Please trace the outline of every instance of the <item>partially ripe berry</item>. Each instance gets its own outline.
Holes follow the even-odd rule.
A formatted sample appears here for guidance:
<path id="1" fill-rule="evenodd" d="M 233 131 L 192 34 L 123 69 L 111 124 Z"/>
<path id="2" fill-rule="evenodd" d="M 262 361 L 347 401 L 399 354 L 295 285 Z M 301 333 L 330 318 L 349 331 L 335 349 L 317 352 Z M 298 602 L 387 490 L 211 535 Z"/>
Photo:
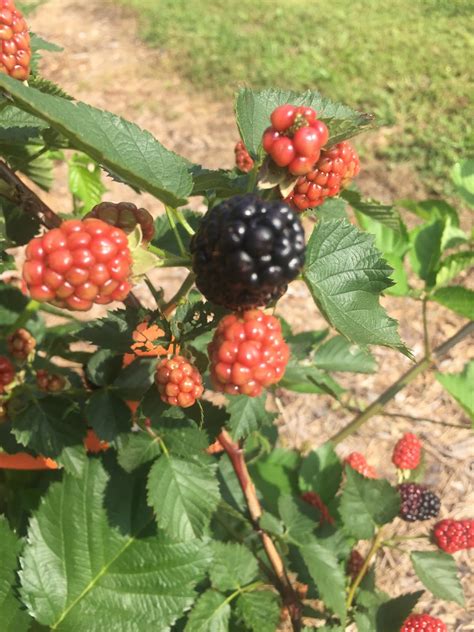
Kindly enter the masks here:
<path id="1" fill-rule="evenodd" d="M 84 311 L 89 310 L 93 304 L 107 304 L 113 301 L 124 301 L 131 288 L 129 281 L 132 261 L 126 234 L 122 230 L 95 218 L 64 221 L 59 228 L 53 229 L 30 241 L 26 248 L 26 260 L 23 267 L 23 276 L 32 298 L 41 302 L 50 302 L 55 305 L 66 309 Z"/>
<path id="2" fill-rule="evenodd" d="M 192 406 L 203 394 L 203 390 L 202 378 L 199 372 L 191 363 L 181 356 L 173 356 L 175 357 L 163 359 L 159 364 L 156 370 L 155 381 L 163 401 L 168 404 L 185 408 Z"/>
<path id="3" fill-rule="evenodd" d="M 66 380 L 62 375 L 52 374 L 45 370 L 39 369 L 36 373 L 36 381 L 39 389 L 46 392 L 55 393 L 62 391 L 66 385 Z"/>
<path id="4" fill-rule="evenodd" d="M 360 553 L 355 549 L 353 549 L 350 554 L 349 558 L 347 562 L 347 574 L 353 582 L 357 578 L 364 564 L 364 559 Z"/>
<path id="5" fill-rule="evenodd" d="M 118 203 L 106 202 L 102 202 L 94 207 L 84 218 L 97 218 L 111 225 L 122 229 L 127 235 L 133 232 L 138 223 L 142 229 L 143 242 L 145 244 L 151 241 L 154 235 L 154 221 L 152 216 L 145 208 L 139 208 L 133 203 L 122 202 Z"/>
<path id="6" fill-rule="evenodd" d="M 30 70 L 31 55 L 30 38 L 27 25 L 22 14 L 15 6 L 14 0 L 0 0 L 0 72 L 22 81 L 28 78 Z"/>
<path id="7" fill-rule="evenodd" d="M 293 124 L 295 118 L 296 112 L 296 107 L 292 105 L 288 104 L 283 104 L 285 105 L 278 106 L 272 113 L 270 118 L 273 128 L 279 132 L 285 131 L 287 129 Z"/>
<path id="8" fill-rule="evenodd" d="M 445 624 L 439 619 L 426 614 L 412 614 L 406 619 L 401 628 L 400 632 L 448 632 Z"/>
<path id="9" fill-rule="evenodd" d="M 235 160 L 237 168 L 244 173 L 248 173 L 252 170 L 254 166 L 254 162 L 252 158 L 246 148 L 244 142 L 240 141 L 236 143 L 234 151 L 235 155 Z"/>
<path id="10" fill-rule="evenodd" d="M 34 351 L 36 344 L 34 337 L 24 328 L 20 328 L 7 337 L 7 348 L 10 355 L 18 360 L 25 360 Z"/>
<path id="11" fill-rule="evenodd" d="M 320 520 L 321 524 L 327 523 L 330 524 L 334 524 L 334 520 L 330 513 L 328 508 L 321 498 L 318 494 L 312 491 L 307 491 L 309 492 L 304 492 L 301 496 L 302 500 L 309 504 L 319 511 L 321 516 Z"/>
<path id="12" fill-rule="evenodd" d="M 9 359 L 5 356 L 0 356 L 0 394 L 6 393 L 6 387 L 12 383 L 14 379 L 15 375 L 15 369 L 13 365 Z"/>
<path id="13" fill-rule="evenodd" d="M 374 467 L 368 464 L 364 455 L 358 452 L 353 452 L 347 456 L 343 461 L 359 473 L 367 478 L 377 479 L 378 477 L 377 473 Z"/>
<path id="14" fill-rule="evenodd" d="M 278 382 L 283 376 L 289 357 L 289 349 L 283 338 L 280 321 L 275 317 L 258 310 L 249 310 L 239 314 L 229 314 L 220 321 L 208 348 L 210 360 L 210 372 L 213 385 L 216 390 L 230 394 L 242 394 L 254 397 L 260 395 L 263 389 Z"/>
<path id="15" fill-rule="evenodd" d="M 414 483 L 402 483 L 398 488 L 401 500 L 400 512 L 399 515 L 402 520 L 409 522 L 422 521 L 437 517 L 440 510 L 440 499 L 430 490 L 424 486 Z"/>
<path id="16" fill-rule="evenodd" d="M 443 519 L 434 526 L 433 533 L 433 538 L 438 547 L 447 553 L 452 554 L 458 551 L 474 548 L 474 519 L 464 519 L 460 520 L 448 519 Z"/>
<path id="17" fill-rule="evenodd" d="M 397 468 L 403 470 L 414 470 L 419 466 L 421 458 L 422 446 L 420 440 L 415 434 L 409 433 L 405 433 L 395 446 L 392 456 L 392 461 Z"/>

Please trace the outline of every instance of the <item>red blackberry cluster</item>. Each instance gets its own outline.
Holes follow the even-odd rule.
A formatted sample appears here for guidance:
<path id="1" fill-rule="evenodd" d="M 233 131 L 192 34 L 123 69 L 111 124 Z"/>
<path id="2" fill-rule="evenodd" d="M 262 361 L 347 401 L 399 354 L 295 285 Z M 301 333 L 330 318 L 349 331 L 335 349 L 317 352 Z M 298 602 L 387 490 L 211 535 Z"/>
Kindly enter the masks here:
<path id="1" fill-rule="evenodd" d="M 230 313 L 220 321 L 208 348 L 210 360 L 211 379 L 216 390 L 230 394 L 243 394 L 253 397 L 260 395 L 264 388 L 279 381 L 283 376 L 289 357 L 289 349 L 283 338 L 280 323 L 278 319 L 259 310 L 248 310 L 239 315 Z"/>
<path id="2" fill-rule="evenodd" d="M 315 508 L 320 512 L 321 516 L 320 520 L 321 524 L 327 523 L 330 524 L 334 524 L 334 520 L 331 515 L 328 508 L 321 498 L 318 494 L 312 491 L 308 491 L 303 493 L 301 497 L 303 501 L 309 504 Z"/>
<path id="3" fill-rule="evenodd" d="M 155 382 L 161 395 L 161 399 L 167 404 L 186 408 L 192 406 L 202 395 L 204 390 L 200 373 L 194 366 L 183 357 L 178 355 L 171 358 L 166 358 L 161 361 L 156 369 Z"/>
<path id="4" fill-rule="evenodd" d="M 311 170 L 319 158 L 321 149 L 327 142 L 329 135 L 325 122 L 318 120 L 316 111 L 309 107 L 286 104 L 278 107 L 271 114 L 271 125 L 264 133 L 262 142 L 264 150 L 270 155 L 274 163 L 280 167 L 286 167 L 292 175 L 299 176 L 306 174 Z"/>
<path id="5" fill-rule="evenodd" d="M 18 80 L 25 80 L 29 77 L 31 56 L 30 39 L 28 28 L 22 14 L 15 6 L 14 0 L 0 0 L 0 73 L 4 73 Z"/>
<path id="6" fill-rule="evenodd" d="M 20 328 L 7 337 L 7 349 L 11 356 L 18 360 L 25 360 L 34 350 L 36 345 L 36 341 L 32 335 L 26 329 Z"/>
<path id="7" fill-rule="evenodd" d="M 246 173 L 250 172 L 254 166 L 254 162 L 252 158 L 247 150 L 242 140 L 236 143 L 234 151 L 235 155 L 235 162 L 238 169 L 243 172 Z"/>
<path id="8" fill-rule="evenodd" d="M 13 365 L 9 359 L 5 356 L 0 356 L 0 394 L 5 393 L 6 387 L 14 380 L 15 374 L 15 369 Z"/>
<path id="9" fill-rule="evenodd" d="M 447 626 L 439 619 L 426 614 L 412 614 L 406 619 L 401 628 L 400 632 L 447 632 Z"/>
<path id="10" fill-rule="evenodd" d="M 96 218 L 123 230 L 127 235 L 133 232 L 138 223 L 141 227 L 144 244 L 150 242 L 154 235 L 154 223 L 153 218 L 149 212 L 143 208 L 138 208 L 132 203 L 122 202 L 118 203 L 106 202 L 102 202 L 94 207 L 84 218 Z"/>
<path id="11" fill-rule="evenodd" d="M 347 575 L 354 581 L 358 576 L 364 564 L 364 559 L 360 553 L 355 549 L 353 549 L 349 557 L 347 564 Z"/>
<path id="12" fill-rule="evenodd" d="M 47 232 L 42 236 L 31 240 L 26 249 L 26 261 L 23 268 L 23 277 L 27 284 L 31 297 L 35 300 L 52 303 L 56 306 L 72 310 L 89 310 L 93 304 L 104 304 L 125 299 L 131 288 L 129 281 L 132 261 L 126 235 L 123 231 L 95 218 L 81 220 L 70 220 L 63 222 L 61 226 Z"/>
<path id="13" fill-rule="evenodd" d="M 191 251 L 193 255 L 193 269 L 196 275 L 196 285 L 208 300 L 231 309 L 245 309 L 267 305 L 282 296 L 287 288 L 287 284 L 298 276 L 304 264 L 305 250 L 304 232 L 300 220 L 285 202 L 279 201 L 266 201 L 252 194 L 231 197 L 211 209 L 203 218 L 198 231 L 191 241 Z"/>
<path id="14" fill-rule="evenodd" d="M 358 452 L 353 452 L 344 459 L 344 462 L 366 478 L 377 479 L 378 477 L 377 473 L 374 467 L 368 464 L 364 455 Z"/>
<path id="15" fill-rule="evenodd" d="M 451 554 L 461 550 L 466 550 L 474 547 L 474 519 L 455 520 L 453 519 L 446 519 L 437 523 L 433 530 L 433 538 L 438 547 L 444 551 Z"/>
<path id="16" fill-rule="evenodd" d="M 344 141 L 327 150 L 323 150 L 319 159 L 312 169 L 307 174 L 300 176 L 293 190 L 286 199 L 290 205 L 298 211 L 302 211 L 319 206 L 329 197 L 337 196 L 360 171 L 360 164 L 358 156 L 355 150 L 348 142 Z"/>
<path id="17" fill-rule="evenodd" d="M 419 439 L 415 434 L 409 433 L 405 433 L 401 439 L 396 444 L 392 456 L 392 461 L 397 468 L 403 470 L 412 470 L 418 467 L 421 459 L 422 445 Z"/>
<path id="18" fill-rule="evenodd" d="M 404 521 L 410 522 L 422 521 L 437 517 L 440 510 L 440 499 L 431 491 L 424 486 L 414 483 L 404 483 L 398 486 L 401 499 L 400 516 Z"/>
<path id="19" fill-rule="evenodd" d="M 41 369 L 36 371 L 36 381 L 39 389 L 46 392 L 54 393 L 62 391 L 66 385 L 66 380 L 62 375 L 52 374 L 45 370 Z"/>

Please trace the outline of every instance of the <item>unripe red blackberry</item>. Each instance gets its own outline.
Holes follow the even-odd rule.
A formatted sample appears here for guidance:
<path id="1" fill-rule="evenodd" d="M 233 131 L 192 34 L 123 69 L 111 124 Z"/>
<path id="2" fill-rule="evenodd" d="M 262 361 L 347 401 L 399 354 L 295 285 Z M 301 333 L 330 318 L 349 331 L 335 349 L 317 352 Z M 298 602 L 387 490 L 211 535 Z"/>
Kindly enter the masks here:
<path id="1" fill-rule="evenodd" d="M 321 205 L 327 198 L 338 195 L 360 171 L 360 164 L 358 156 L 355 150 L 348 142 L 344 141 L 327 150 L 323 150 L 319 159 L 312 170 L 299 178 L 293 190 L 285 200 L 297 211 L 301 211 Z"/>
<path id="2" fill-rule="evenodd" d="M 366 478 L 377 479 L 378 477 L 377 473 L 374 467 L 368 464 L 364 455 L 358 452 L 353 452 L 344 459 L 344 462 Z"/>
<path id="3" fill-rule="evenodd" d="M 270 156 L 275 164 L 280 167 L 286 167 L 292 175 L 299 176 L 308 173 L 319 158 L 321 149 L 327 142 L 329 134 L 326 126 L 322 121 L 317 119 L 317 112 L 309 107 L 286 104 L 278 107 L 271 113 L 271 125 L 264 133 L 262 141 L 263 148 Z"/>
<path id="4" fill-rule="evenodd" d="M 5 356 L 0 356 L 0 394 L 6 393 L 6 387 L 12 383 L 15 377 L 15 369 L 13 365 L 9 359 Z"/>
<path id="5" fill-rule="evenodd" d="M 202 378 L 198 370 L 187 360 L 181 356 L 175 356 L 171 358 L 166 358 L 161 361 L 157 367 L 155 377 L 155 382 L 161 395 L 161 399 L 167 404 L 186 408 L 192 406 L 203 394 L 203 390 Z"/>
<path id="6" fill-rule="evenodd" d="M 113 301 L 121 301 L 125 299 L 131 288 L 129 281 L 132 261 L 126 234 L 120 229 L 94 218 L 81 220 L 69 220 L 62 223 L 60 227 L 50 230 L 40 237 L 31 240 L 26 249 L 26 260 L 23 267 L 23 277 L 27 284 L 31 297 L 41 302 L 49 302 L 59 307 L 74 310 L 89 310 L 93 304 L 107 304 Z"/>
<path id="7" fill-rule="evenodd" d="M 122 202 L 118 203 L 106 202 L 102 202 L 94 207 L 84 218 L 96 218 L 123 230 L 127 235 L 133 232 L 138 223 L 141 227 L 143 240 L 145 244 L 151 241 L 154 235 L 155 230 L 153 217 L 145 208 L 139 208 L 133 203 Z"/>
<path id="8" fill-rule="evenodd" d="M 248 310 L 239 315 L 230 313 L 220 321 L 209 346 L 210 368 L 211 377 L 215 390 L 230 394 L 243 394 L 253 397 L 260 395 L 263 389 L 279 381 L 283 376 L 289 357 L 289 349 L 282 336 L 281 325 L 278 319 L 259 310 Z"/>
<path id="9" fill-rule="evenodd" d="M 193 269 L 196 275 L 196 285 L 206 298 L 216 304 L 235 310 L 267 305 L 283 295 L 289 282 L 296 278 L 304 265 L 305 246 L 303 229 L 300 220 L 287 204 L 281 201 L 266 201 L 252 194 L 235 196 L 215 206 L 203 217 L 198 231 L 191 241 L 191 251 L 193 255 Z"/>
<path id="10" fill-rule="evenodd" d="M 447 626 L 439 619 L 426 614 L 412 614 L 406 619 L 401 628 L 400 632 L 447 632 Z"/>
<path id="11" fill-rule="evenodd" d="M 419 466 L 421 458 L 422 446 L 420 440 L 415 434 L 409 433 L 405 433 L 401 439 L 396 444 L 392 456 L 392 461 L 397 468 L 403 470 L 411 470 L 415 469 Z"/>
<path id="12" fill-rule="evenodd" d="M 246 173 L 250 172 L 254 166 L 254 162 L 252 158 L 247 150 L 242 140 L 236 143 L 234 151 L 235 155 L 235 162 L 238 169 L 243 172 Z"/>
<path id="13" fill-rule="evenodd" d="M 424 486 L 414 483 L 404 483 L 398 486 L 398 490 L 401 498 L 400 517 L 406 522 L 422 521 L 437 517 L 440 510 L 440 499 L 431 491 Z"/>
<path id="14" fill-rule="evenodd" d="M 36 344 L 34 337 L 24 328 L 20 328 L 8 336 L 7 341 L 7 348 L 10 355 L 18 360 L 25 360 L 34 351 Z"/>
<path id="15" fill-rule="evenodd" d="M 65 387 L 66 383 L 66 380 L 62 375 L 52 374 L 45 370 L 40 369 L 36 371 L 36 381 L 39 389 L 46 392 L 54 393 L 62 391 Z"/>
<path id="16" fill-rule="evenodd" d="M 347 562 L 347 574 L 353 582 L 357 578 L 364 564 L 364 559 L 360 553 L 356 549 L 352 549 L 351 553 Z"/>
<path id="17" fill-rule="evenodd" d="M 15 7 L 13 0 L 0 0 L 0 73 L 4 73 L 18 80 L 25 80 L 29 77 L 31 56 L 30 37 L 27 24 L 23 17 L 22 13 Z"/>
<path id="18" fill-rule="evenodd" d="M 445 519 L 435 525 L 433 531 L 433 538 L 438 547 L 444 551 L 451 554 L 461 550 L 466 550 L 474 547 L 474 519 L 465 519 L 461 520 Z"/>
<path id="19" fill-rule="evenodd" d="M 318 494 L 312 491 L 307 491 L 309 492 L 304 492 L 301 496 L 302 500 L 309 504 L 315 508 L 319 511 L 321 516 L 320 521 L 321 524 L 327 523 L 330 524 L 334 524 L 334 520 L 331 515 L 328 508 L 321 498 Z"/>

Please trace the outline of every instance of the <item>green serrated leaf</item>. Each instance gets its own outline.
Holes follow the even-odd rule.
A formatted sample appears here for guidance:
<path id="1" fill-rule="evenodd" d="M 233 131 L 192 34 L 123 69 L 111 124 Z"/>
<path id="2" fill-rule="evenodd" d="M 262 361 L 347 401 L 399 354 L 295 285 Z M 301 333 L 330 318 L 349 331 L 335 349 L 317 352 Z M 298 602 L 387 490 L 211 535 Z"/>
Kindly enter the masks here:
<path id="1" fill-rule="evenodd" d="M 430 224 L 419 227 L 413 230 L 411 234 L 411 239 L 413 243 L 413 248 L 410 252 L 410 258 L 412 267 L 416 274 L 430 286 L 434 286 L 436 279 L 436 275 L 442 251 L 441 246 L 445 224 L 444 220 L 438 220 Z"/>
<path id="2" fill-rule="evenodd" d="M 436 286 L 437 288 L 445 285 L 458 276 L 461 272 L 474 264 L 474 251 L 462 251 L 451 254 L 443 260 L 442 260 L 436 276 Z"/>
<path id="3" fill-rule="evenodd" d="M 316 219 L 324 221 L 338 219 L 348 219 L 347 210 L 347 204 L 345 200 L 341 198 L 332 198 L 330 197 L 325 200 L 323 204 L 310 211 L 309 209 L 309 214 L 313 215 Z"/>
<path id="4" fill-rule="evenodd" d="M 325 317 L 338 331 L 354 343 L 361 345 L 376 344 L 393 347 L 408 355 L 408 351 L 398 335 L 396 321 L 389 317 L 379 303 L 379 294 L 392 285 L 389 275 L 391 271 L 373 245 L 373 238 L 359 230 L 344 220 L 335 220 L 321 223 L 316 226 L 308 243 L 304 278 L 315 301 Z"/>
<path id="5" fill-rule="evenodd" d="M 290 347 L 291 348 L 292 356 L 300 360 L 307 359 L 318 343 L 322 342 L 327 336 L 329 332 L 328 328 L 323 330 L 302 332 L 298 334 L 284 334 L 285 340 Z"/>
<path id="6" fill-rule="evenodd" d="M 325 342 L 317 348 L 314 358 L 314 363 L 318 368 L 329 371 L 368 373 L 373 373 L 377 367 L 376 361 L 370 352 L 350 343 L 347 339 L 341 336 L 336 336 Z"/>
<path id="7" fill-rule="evenodd" d="M 474 422 L 474 399 L 472 391 L 472 386 L 474 383 L 474 361 L 470 361 L 464 366 L 463 371 L 459 373 L 443 374 L 438 372 L 434 374 L 436 378 L 449 393 L 462 407 Z"/>
<path id="8" fill-rule="evenodd" d="M 158 524 L 171 538 L 186 541 L 202 537 L 219 502 L 220 496 L 214 465 L 163 455 L 152 466 L 148 480 L 148 503 L 155 511 Z"/>
<path id="9" fill-rule="evenodd" d="M 235 543 L 225 543 L 216 541 L 212 544 L 213 558 L 213 563 L 210 572 L 210 579 L 214 588 L 223 591 L 234 591 L 245 586 L 254 580 L 258 573 L 258 567 L 256 559 L 246 546 Z"/>
<path id="10" fill-rule="evenodd" d="M 85 414 L 87 422 L 94 430 L 99 438 L 104 441 L 113 441 L 119 434 L 130 430 L 132 422 L 131 411 L 125 402 L 114 393 L 106 389 L 94 391 L 87 403 L 85 410 Z"/>
<path id="11" fill-rule="evenodd" d="M 337 399 L 345 391 L 333 377 L 313 365 L 304 362 L 300 363 L 296 363 L 290 360 L 283 377 L 279 382 L 279 386 L 286 389 L 301 393 L 326 393 Z"/>
<path id="12" fill-rule="evenodd" d="M 137 400 L 142 398 L 154 382 L 154 379 L 158 358 L 154 357 L 137 357 L 131 363 L 124 367 L 114 381 L 114 387 L 120 390 L 120 393 L 124 398 Z"/>
<path id="13" fill-rule="evenodd" d="M 405 594 L 393 599 L 387 600 L 378 607 L 375 617 L 376 625 L 376 632 L 399 632 L 404 621 L 413 610 L 423 593 L 422 590 L 417 592 Z"/>
<path id="14" fill-rule="evenodd" d="M 185 203 L 186 196 L 190 194 L 192 189 L 192 180 L 189 170 L 189 163 L 164 147 L 148 132 L 141 129 L 136 125 L 117 116 L 79 102 L 71 102 L 56 96 L 44 94 L 33 88 L 29 88 L 8 76 L 2 75 L 0 84 L 14 100 L 16 105 L 47 122 L 51 127 L 69 139 L 72 146 L 83 152 L 133 186 L 151 193 L 167 204 L 177 206 Z"/>
<path id="15" fill-rule="evenodd" d="M 301 457 L 298 452 L 281 448 L 276 448 L 269 454 L 260 458 L 249 466 L 249 470 L 252 478 L 258 490 L 265 499 L 265 506 L 271 511 L 276 514 L 278 513 L 278 497 L 282 494 L 298 495 L 298 471 L 301 461 Z"/>
<path id="16" fill-rule="evenodd" d="M 298 499 L 285 493 L 278 498 L 278 506 L 279 514 L 286 528 L 286 537 L 292 544 L 302 545 L 310 539 L 316 526 L 315 519 L 307 516 L 309 506 Z"/>
<path id="17" fill-rule="evenodd" d="M 347 532 L 357 539 L 369 539 L 373 537 L 376 527 L 390 522 L 398 515 L 400 504 L 400 498 L 398 492 L 385 480 L 377 480 L 366 478 L 351 468 L 346 466 L 346 480 L 340 502 L 339 511 Z"/>
<path id="18" fill-rule="evenodd" d="M 300 486 L 303 491 L 312 491 L 318 494 L 324 503 L 329 503 L 335 496 L 339 488 L 342 478 L 342 465 L 330 442 L 324 444 L 316 450 L 309 453 L 303 460 L 300 468 L 299 475 Z"/>
<path id="19" fill-rule="evenodd" d="M 287 103 L 312 107 L 317 111 L 319 116 L 329 128 L 331 145 L 351 137 L 372 126 L 374 119 L 373 115 L 357 112 L 346 106 L 331 101 L 323 97 L 317 92 L 308 91 L 304 93 L 272 89 L 256 91 L 246 88 L 241 88 L 237 95 L 235 107 L 238 127 L 243 141 L 248 150 L 253 156 L 257 156 L 264 131 L 270 124 L 270 115 L 277 106 Z"/>
<path id="20" fill-rule="evenodd" d="M 455 562 L 452 556 L 442 551 L 413 551 L 410 556 L 413 566 L 418 577 L 424 585 L 435 597 L 448 601 L 454 601 L 463 607 L 465 603 L 465 599 L 462 586 L 458 576 L 458 570 Z"/>
<path id="21" fill-rule="evenodd" d="M 15 593 L 16 577 L 16 573 L 18 565 L 18 556 L 22 547 L 21 542 L 10 529 L 5 516 L 0 516 L 0 619 L 2 632 L 27 632 L 31 620 Z"/>
<path id="22" fill-rule="evenodd" d="M 13 141 L 4 141 L 0 142 L 0 154 L 9 164 L 12 169 L 16 171 L 20 171 L 29 178 L 43 190 L 49 191 L 53 182 L 53 160 L 50 152 L 43 153 L 39 156 L 39 152 L 44 146 L 33 141 L 31 144 L 25 144 L 20 138 Z"/>
<path id="23" fill-rule="evenodd" d="M 120 372 L 122 367 L 123 361 L 122 357 L 119 356 L 110 351 L 105 348 L 98 351 L 90 358 L 87 364 L 86 371 L 88 379 L 94 384 L 98 386 L 108 386 L 114 381 Z"/>
<path id="24" fill-rule="evenodd" d="M 185 628 L 185 632 L 229 632 L 229 621 L 231 612 L 231 608 L 225 597 L 222 593 L 212 590 L 208 590 L 200 596 L 190 614 Z"/>
<path id="25" fill-rule="evenodd" d="M 270 425 L 276 417 L 276 414 L 267 412 L 265 408 L 266 396 L 264 395 L 260 397 L 250 398 L 244 395 L 229 397 L 229 403 L 227 407 L 227 411 L 230 415 L 229 425 L 234 439 L 239 439 L 247 436 L 264 425 Z"/>
<path id="26" fill-rule="evenodd" d="M 460 286 L 450 286 L 448 287 L 440 288 L 431 294 L 430 298 L 450 309 L 460 315 L 471 320 L 474 320 L 474 291 L 470 289 Z"/>
<path id="27" fill-rule="evenodd" d="M 316 585 L 321 598 L 327 607 L 338 615 L 342 622 L 345 622 L 346 616 L 345 588 L 346 584 L 346 578 L 337 558 L 332 551 L 324 546 L 324 540 L 316 540 L 314 537 L 311 542 L 299 549 L 311 576 Z"/>
<path id="28" fill-rule="evenodd" d="M 87 156 L 75 153 L 68 162 L 68 179 L 70 192 L 82 203 L 81 212 L 84 214 L 90 211 L 95 205 L 99 204 L 106 189 L 101 180 L 101 172 L 99 166 Z"/>
<path id="29" fill-rule="evenodd" d="M 341 197 L 348 202 L 353 209 L 367 216 L 373 220 L 380 223 L 396 232 L 401 232 L 401 220 L 398 211 L 391 205 L 386 205 L 371 199 L 364 200 L 359 192 L 354 190 L 342 190 Z"/>
<path id="30" fill-rule="evenodd" d="M 118 442 L 118 454 L 117 458 L 119 465 L 126 471 L 130 473 L 142 465 L 154 459 L 161 454 L 160 444 L 158 438 L 154 438 L 147 433 L 142 431 L 132 433 L 128 432 L 120 436 Z"/>
<path id="31" fill-rule="evenodd" d="M 111 483 L 99 460 L 89 458 L 83 478 L 79 479 L 66 475 L 61 483 L 55 483 L 50 487 L 29 526 L 27 542 L 22 560 L 21 593 L 24 603 L 39 623 L 66 632 L 101 632 L 126 628 L 130 632 L 142 632 L 145 628 L 165 632 L 192 604 L 195 598 L 194 585 L 203 579 L 211 558 L 207 544 L 196 540 L 186 543 L 172 541 L 163 534 L 150 531 L 152 524 L 148 516 L 139 515 L 134 519 L 136 501 L 131 478 L 122 477 L 118 497 L 109 499 L 105 489 Z M 110 522 L 121 498 L 120 515 L 121 524 L 134 525 L 124 533 Z"/>
<path id="32" fill-rule="evenodd" d="M 453 166 L 451 173 L 451 177 L 456 187 L 458 192 L 462 197 L 470 206 L 474 206 L 474 159 L 464 159 Z"/>
<path id="33" fill-rule="evenodd" d="M 237 612 L 239 613 L 245 624 L 253 632 L 273 632 L 277 629 L 280 616 L 280 605 L 279 600 L 276 594 L 267 590 L 261 590 L 241 594 L 238 599 L 236 605 Z"/>
<path id="34" fill-rule="evenodd" d="M 78 333 L 78 339 L 86 340 L 98 346 L 101 350 L 108 349 L 121 353 L 125 353 L 130 352 L 130 348 L 132 341 L 132 333 L 141 320 L 141 314 L 136 310 L 129 309 L 123 310 L 109 311 L 106 317 L 95 320 L 89 323 L 85 323 Z"/>

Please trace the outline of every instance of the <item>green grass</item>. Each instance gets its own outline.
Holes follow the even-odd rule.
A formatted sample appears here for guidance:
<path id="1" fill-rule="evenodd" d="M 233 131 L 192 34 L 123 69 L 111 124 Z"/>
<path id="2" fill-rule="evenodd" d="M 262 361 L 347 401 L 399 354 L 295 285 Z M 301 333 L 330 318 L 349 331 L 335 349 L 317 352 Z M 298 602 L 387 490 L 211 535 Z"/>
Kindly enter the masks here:
<path id="1" fill-rule="evenodd" d="M 472 149 L 473 88 L 469 75 L 474 57 L 474 39 L 468 28 L 474 16 L 474 4 L 470 0 L 348 0 L 148 0 L 116 0 L 133 8 L 140 14 L 141 30 L 146 41 L 165 50 L 174 68 L 197 87 L 208 89 L 223 99 L 240 85 L 262 88 L 274 86 L 301 90 L 310 88 L 319 90 L 328 96 L 364 110 L 374 111 L 382 122 L 395 126 L 388 146 L 381 152 L 393 161 L 408 161 L 417 167 L 435 190 L 443 191 L 451 164 Z"/>

